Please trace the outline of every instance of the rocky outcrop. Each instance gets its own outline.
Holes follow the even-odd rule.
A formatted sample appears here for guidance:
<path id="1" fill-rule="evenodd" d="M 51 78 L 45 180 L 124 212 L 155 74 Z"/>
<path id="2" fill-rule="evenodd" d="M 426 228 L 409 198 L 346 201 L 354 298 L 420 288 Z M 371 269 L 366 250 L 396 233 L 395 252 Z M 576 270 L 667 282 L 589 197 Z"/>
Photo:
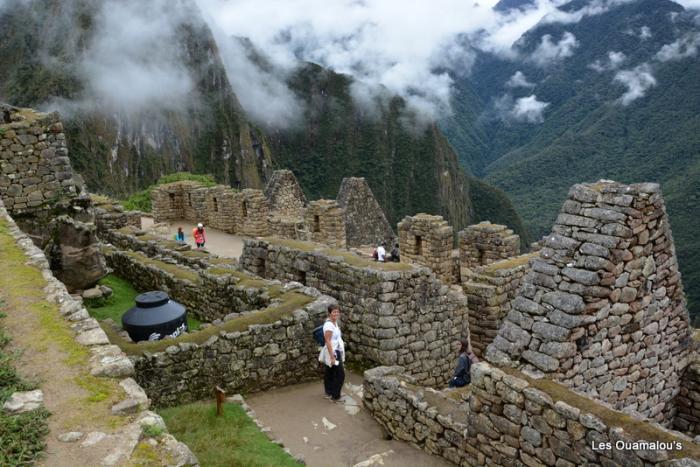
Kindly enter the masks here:
<path id="1" fill-rule="evenodd" d="M 70 290 L 81 290 L 92 287 L 100 279 L 108 273 L 105 260 L 98 246 L 95 225 L 78 221 L 66 215 L 61 215 L 52 222 L 52 232 L 51 240 L 46 249 L 52 269 L 57 278 L 63 282 Z"/>

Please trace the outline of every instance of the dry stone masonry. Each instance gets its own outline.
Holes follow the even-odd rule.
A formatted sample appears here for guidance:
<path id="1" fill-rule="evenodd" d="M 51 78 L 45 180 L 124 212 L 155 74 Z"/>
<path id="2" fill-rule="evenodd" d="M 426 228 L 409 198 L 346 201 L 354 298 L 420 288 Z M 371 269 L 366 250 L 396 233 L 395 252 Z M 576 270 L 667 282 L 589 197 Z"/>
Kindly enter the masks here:
<path id="1" fill-rule="evenodd" d="M 476 355 L 483 357 L 487 347 L 498 334 L 505 318 L 511 310 L 511 303 L 520 287 L 522 281 L 530 269 L 528 261 L 536 255 L 529 254 L 493 263 L 487 266 L 477 266 L 470 268 L 462 268 L 461 275 L 462 287 L 468 299 L 469 307 L 469 321 L 471 346 Z"/>
<path id="2" fill-rule="evenodd" d="M 462 466 L 527 466 L 532 467 L 555 466 L 655 466 L 676 467 L 696 465 L 700 454 L 700 446 L 689 437 L 602 406 L 555 383 L 534 381 L 515 371 L 504 372 L 483 362 L 473 366 L 471 386 L 454 390 L 437 391 L 417 386 L 415 380 L 404 373 L 402 367 L 379 367 L 365 372 L 364 387 L 364 405 L 392 436 L 411 443 L 428 452 Z"/>
<path id="3" fill-rule="evenodd" d="M 315 288 L 339 301 L 343 310 L 342 327 L 349 357 L 355 360 L 363 360 L 385 365 L 403 365 L 420 384 L 444 385 L 453 371 L 454 355 L 453 342 L 468 336 L 467 305 L 466 298 L 458 287 L 452 288 L 438 280 L 428 269 L 401 264 L 379 263 L 349 253 L 323 249 L 311 243 L 289 242 L 279 239 L 246 240 L 240 263 L 247 270 L 262 277 L 284 281 L 295 281 Z"/>
<path id="4" fill-rule="evenodd" d="M 459 233 L 460 264 L 462 268 L 471 268 L 492 263 L 513 257 L 518 255 L 520 250 L 520 237 L 505 226 L 496 224 L 486 221 L 468 227 Z"/>
<path id="5" fill-rule="evenodd" d="M 270 204 L 270 212 L 274 215 L 297 218 L 301 218 L 307 203 L 306 198 L 294 174 L 289 170 L 275 170 L 265 188 L 264 193 Z"/>
<path id="6" fill-rule="evenodd" d="M 681 381 L 680 391 L 675 402 L 678 412 L 674 422 L 674 428 L 678 430 L 694 436 L 700 435 L 700 359 L 696 354 L 694 359 L 688 366 Z"/>
<path id="7" fill-rule="evenodd" d="M 680 381 L 689 359 L 690 329 L 670 227 L 659 186 L 655 184 L 625 185 L 607 181 L 573 186 L 539 257 L 531 262 L 532 267 L 497 337 L 488 348 L 487 357 L 492 362 L 537 372 L 621 410 L 636 413 L 668 425 L 677 411 L 673 402 L 680 389 Z"/>
<path id="8" fill-rule="evenodd" d="M 345 213 L 335 200 L 327 200 L 323 199 L 310 202 L 305 214 L 305 221 L 308 231 L 308 240 L 338 248 L 346 248 L 346 234 Z"/>
<path id="9" fill-rule="evenodd" d="M 376 246 L 378 241 L 385 241 L 390 249 L 396 237 L 393 230 L 367 182 L 365 178 L 347 177 L 342 180 L 336 202 L 345 210 L 347 243 L 351 247 L 357 247 L 369 245 Z"/>
<path id="10" fill-rule="evenodd" d="M 399 240 L 401 256 L 401 261 L 425 266 L 434 271 L 438 278 L 448 284 L 454 283 L 455 281 L 451 256 L 453 244 L 453 228 L 440 216 L 425 214 L 418 214 L 414 216 L 407 216 L 398 224 Z"/>
<path id="11" fill-rule="evenodd" d="M 23 110 L 13 114 L 14 122 L 7 124 L 0 124 L 0 196 L 9 212 L 13 215 L 24 212 L 50 207 L 62 198 L 72 198 L 80 193 L 80 184 L 75 178 L 69 161 L 63 128 L 57 114 L 43 114 L 28 110 Z"/>

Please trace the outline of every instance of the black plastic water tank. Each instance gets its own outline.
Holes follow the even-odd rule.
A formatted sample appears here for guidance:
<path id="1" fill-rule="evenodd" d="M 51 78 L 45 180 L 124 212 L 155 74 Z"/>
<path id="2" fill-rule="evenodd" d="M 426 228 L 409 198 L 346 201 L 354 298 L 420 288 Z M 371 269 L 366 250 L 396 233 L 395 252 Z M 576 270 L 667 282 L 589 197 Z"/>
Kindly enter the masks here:
<path id="1" fill-rule="evenodd" d="M 160 291 L 152 291 L 138 295 L 135 300 L 137 305 L 127 311 L 122 317 L 122 325 L 134 342 L 149 340 L 159 340 L 170 335 L 176 336 L 187 330 L 186 310 L 184 306 L 170 299 L 167 293 Z"/>

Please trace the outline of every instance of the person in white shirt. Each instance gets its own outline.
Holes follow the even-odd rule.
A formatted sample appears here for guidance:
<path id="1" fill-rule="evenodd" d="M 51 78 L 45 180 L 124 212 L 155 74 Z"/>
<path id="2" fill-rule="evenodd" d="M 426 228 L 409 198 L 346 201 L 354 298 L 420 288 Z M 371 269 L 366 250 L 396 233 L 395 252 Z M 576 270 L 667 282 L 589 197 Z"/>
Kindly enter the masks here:
<path id="1" fill-rule="evenodd" d="M 344 344 L 338 322 L 340 315 L 340 309 L 338 305 L 329 305 L 328 310 L 328 317 L 323 326 L 325 344 L 322 348 L 319 357 L 319 361 L 325 364 L 324 381 L 325 397 L 335 401 L 339 401 L 341 397 L 341 390 L 344 382 L 345 376 L 343 364 L 345 357 L 345 351 Z"/>
<path id="2" fill-rule="evenodd" d="M 377 260 L 381 262 L 384 262 L 386 257 L 386 250 L 385 245 L 386 247 L 386 242 L 382 242 L 377 249 Z"/>

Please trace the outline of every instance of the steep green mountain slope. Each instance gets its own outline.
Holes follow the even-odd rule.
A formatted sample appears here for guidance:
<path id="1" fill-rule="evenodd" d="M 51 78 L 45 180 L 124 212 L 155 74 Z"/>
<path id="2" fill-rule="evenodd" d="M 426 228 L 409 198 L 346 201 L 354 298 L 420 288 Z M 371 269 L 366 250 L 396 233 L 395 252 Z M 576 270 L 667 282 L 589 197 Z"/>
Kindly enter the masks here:
<path id="1" fill-rule="evenodd" d="M 481 103 L 481 114 L 475 119 L 473 108 L 458 111 L 455 119 L 447 123 L 448 135 L 465 163 L 472 165 L 472 171 L 507 192 L 522 215 L 530 232 L 536 236 L 544 235 L 549 229 L 570 185 L 579 182 L 608 178 L 625 182 L 658 181 L 664 189 L 692 314 L 700 317 L 700 244 L 695 233 L 700 227 L 695 201 L 700 195 L 700 62 L 697 56 L 664 62 L 655 59 L 656 53 L 666 44 L 700 31 L 693 19 L 679 4 L 665 0 L 641 0 L 621 5 L 603 14 L 584 18 L 579 23 L 542 25 L 530 31 L 516 44 L 521 60 L 508 61 L 489 56 L 480 57 L 473 76 L 460 82 L 460 95 L 476 95 Z M 493 103 L 507 93 L 514 99 L 535 94 L 539 101 L 548 103 L 541 124 L 499 119 Z M 573 33 L 578 43 L 572 56 L 543 67 L 537 66 L 527 58 L 541 42 L 543 35 L 550 34 L 555 43 L 566 32 Z M 618 70 L 633 70 L 644 63 L 657 82 L 642 96 L 625 106 L 618 100 L 628 88 L 613 80 Z M 517 70 L 523 73 L 534 86 L 508 89 L 504 85 Z M 626 59 L 614 70 L 609 63 L 608 52 L 623 52 Z M 487 135 L 472 141 L 459 136 L 470 133 Z M 576 10 L 587 2 L 575 1 L 563 8 Z M 643 26 L 650 28 L 651 37 L 640 37 Z M 590 66 L 596 61 L 606 69 L 597 71 Z M 474 161 L 475 147 L 482 156 Z"/>
<path id="2" fill-rule="evenodd" d="M 310 63 L 291 78 L 290 87 L 306 104 L 303 126 L 298 129 L 270 134 L 270 143 L 277 163 L 294 171 L 310 198 L 335 197 L 342 178 L 348 176 L 361 176 L 366 178 L 379 202 L 385 208 L 389 221 L 396 224 L 403 216 L 423 212 L 443 214 L 458 230 L 470 223 L 486 219 L 507 224 L 521 233 L 525 233 L 520 219 L 503 192 L 465 175 L 451 146 L 436 125 L 408 121 L 410 114 L 401 98 L 387 99 L 371 112 L 358 106 L 350 95 L 351 78 L 322 68 Z"/>
<path id="3" fill-rule="evenodd" d="M 168 10 L 176 16 L 177 8 L 186 11 L 187 20 L 176 24 L 179 56 L 193 83 L 193 90 L 182 105 L 175 108 L 156 104 L 145 108 L 113 110 L 103 107 L 101 102 L 91 102 L 90 106 L 79 108 L 65 119 L 73 166 L 84 176 L 90 189 L 120 196 L 150 184 L 163 174 L 180 170 L 214 173 L 219 182 L 251 187 L 263 186 L 270 160 L 263 134 L 247 121 L 229 84 L 213 38 L 193 1 L 172 2 Z M 75 102 L 91 99 L 85 74 L 80 65 L 86 50 L 98 39 L 95 23 L 101 3 L 78 0 L 63 2 L 52 0 L 33 0 L 27 2 L 13 1 L 0 12 L 0 100 L 19 106 L 37 107 L 56 97 L 69 99 Z"/>

